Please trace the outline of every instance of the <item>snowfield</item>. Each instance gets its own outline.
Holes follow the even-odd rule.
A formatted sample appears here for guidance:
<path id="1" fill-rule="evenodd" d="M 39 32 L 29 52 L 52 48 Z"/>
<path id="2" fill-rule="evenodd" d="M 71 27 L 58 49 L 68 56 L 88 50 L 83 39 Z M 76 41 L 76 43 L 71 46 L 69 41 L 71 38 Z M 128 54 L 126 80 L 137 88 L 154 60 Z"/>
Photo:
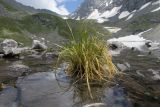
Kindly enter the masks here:
<path id="1" fill-rule="evenodd" d="M 112 10 L 104 12 L 104 13 L 99 16 L 102 17 L 106 18 L 106 19 L 114 16 L 118 14 L 120 9 L 121 9 L 122 6 L 118 6 L 120 7 L 114 7 Z"/>
<path id="2" fill-rule="evenodd" d="M 120 7 L 115 7 L 111 10 L 105 11 L 107 12 L 101 13 L 97 10 L 99 9 L 95 9 L 87 18 L 88 19 L 96 19 L 98 23 L 103 23 L 104 21 L 108 21 L 108 18 L 112 17 L 118 14 L 122 6 L 118 6 Z M 124 17 L 126 13 L 125 14 L 123 13 L 121 17 Z"/>
<path id="3" fill-rule="evenodd" d="M 149 30 L 142 32 L 136 35 L 131 35 L 123 37 L 118 38 L 114 38 L 110 39 L 106 42 L 110 43 L 108 44 L 117 43 L 115 42 L 123 44 L 125 47 L 132 48 L 133 47 L 139 50 L 142 50 L 142 47 L 147 43 L 145 42 L 150 42 L 148 41 L 152 42 L 150 40 L 146 40 L 143 36 L 142 38 L 142 33 L 143 35 L 146 31 L 147 32 L 151 30 L 150 28 Z M 160 43 L 153 42 L 152 43 L 150 49 L 151 50 L 157 49 L 155 48 L 160 45 L 158 44 Z"/>
<path id="4" fill-rule="evenodd" d="M 125 46 L 129 48 L 135 47 L 136 48 L 140 50 L 143 45 L 145 45 L 145 41 L 147 40 L 142 37 L 139 36 L 141 35 L 131 35 L 129 36 L 122 37 L 118 38 L 114 38 L 107 41 L 110 43 L 115 42 L 119 42 L 123 44 Z"/>
<path id="5" fill-rule="evenodd" d="M 157 1 L 152 3 L 152 5 L 155 5 L 160 4 L 160 0 Z"/>

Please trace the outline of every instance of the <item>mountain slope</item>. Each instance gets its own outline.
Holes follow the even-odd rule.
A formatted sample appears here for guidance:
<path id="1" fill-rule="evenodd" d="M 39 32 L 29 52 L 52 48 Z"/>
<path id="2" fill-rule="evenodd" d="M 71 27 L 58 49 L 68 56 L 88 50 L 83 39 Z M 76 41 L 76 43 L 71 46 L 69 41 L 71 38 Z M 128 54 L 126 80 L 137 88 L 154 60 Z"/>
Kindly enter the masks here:
<path id="1" fill-rule="evenodd" d="M 134 34 L 147 30 L 151 28 L 155 28 L 156 26 L 160 24 L 160 0 L 85 0 L 77 10 L 71 14 L 70 15 L 71 18 L 76 19 L 90 19 L 95 20 L 99 23 L 100 23 L 106 28 L 107 28 L 109 31 L 111 27 L 113 28 L 121 29 L 118 31 L 113 33 L 112 36 L 118 37 L 127 35 Z"/>
<path id="2" fill-rule="evenodd" d="M 159 25 L 152 29 L 146 33 L 143 34 L 143 37 L 147 38 L 148 40 L 157 41 L 155 42 L 160 42 L 160 23 Z"/>
<path id="3" fill-rule="evenodd" d="M 15 39 L 15 40 L 24 44 L 25 45 L 31 45 L 32 40 L 34 39 L 38 39 L 45 38 L 46 40 L 47 45 L 53 47 L 55 43 L 60 43 L 62 42 L 71 36 L 71 33 L 67 24 L 68 23 L 73 30 L 73 34 L 77 36 L 79 36 L 84 30 L 88 30 L 92 35 L 93 32 L 101 34 L 102 33 L 108 35 L 108 31 L 103 30 L 103 28 L 94 21 L 83 21 L 85 20 L 78 21 L 70 19 L 66 20 L 62 19 L 60 16 L 53 12 L 46 10 L 38 10 L 31 7 L 25 6 L 13 0 L 0 0 L 0 40 L 7 38 Z"/>
<path id="4" fill-rule="evenodd" d="M 120 20 L 124 18 L 127 20 L 131 19 L 134 16 L 138 16 L 152 11 L 153 12 L 160 10 L 159 7 L 160 6 L 159 3 L 160 1 L 158 0 L 85 0 L 77 10 L 70 15 L 71 18 L 78 19 L 95 19 L 99 21 L 97 22 L 103 23 L 101 22 L 108 21 L 115 21 Z"/>

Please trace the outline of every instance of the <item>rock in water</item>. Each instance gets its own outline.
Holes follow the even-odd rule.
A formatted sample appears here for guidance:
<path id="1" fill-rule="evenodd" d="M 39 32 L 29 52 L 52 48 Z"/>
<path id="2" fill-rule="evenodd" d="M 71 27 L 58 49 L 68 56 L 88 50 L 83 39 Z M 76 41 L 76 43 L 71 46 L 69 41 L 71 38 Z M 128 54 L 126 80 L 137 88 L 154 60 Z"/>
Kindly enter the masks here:
<path id="1" fill-rule="evenodd" d="M 118 62 L 117 67 L 120 69 L 118 70 L 124 71 L 128 70 L 127 66 L 123 64 L 119 64 Z"/>
<path id="2" fill-rule="evenodd" d="M 47 48 L 47 46 L 46 46 L 44 41 L 42 42 L 38 40 L 33 40 L 33 42 L 32 49 L 41 50 L 46 50 Z"/>
<path id="3" fill-rule="evenodd" d="M 17 77 L 22 76 L 28 74 L 31 70 L 29 67 L 20 63 L 15 64 L 14 62 L 13 65 L 12 65 L 8 67 L 9 72 L 8 76 L 9 75 L 13 77 Z"/>
<path id="4" fill-rule="evenodd" d="M 151 44 L 153 43 L 150 42 L 146 42 L 145 44 L 149 49 L 152 45 Z"/>
<path id="5" fill-rule="evenodd" d="M 125 46 L 120 42 L 116 41 L 109 41 L 107 42 L 110 49 L 113 50 L 121 49 Z"/>
<path id="6" fill-rule="evenodd" d="M 22 52 L 18 49 L 18 44 L 15 40 L 11 39 L 5 39 L 1 44 L 1 48 L 2 52 L 0 52 L 4 54 L 4 58 L 5 57 L 9 56 L 8 57 L 20 56 L 18 55 Z"/>
<path id="7" fill-rule="evenodd" d="M 18 44 L 15 40 L 11 39 L 5 39 L 2 43 L 3 48 L 4 47 L 17 48 L 18 46 Z"/>

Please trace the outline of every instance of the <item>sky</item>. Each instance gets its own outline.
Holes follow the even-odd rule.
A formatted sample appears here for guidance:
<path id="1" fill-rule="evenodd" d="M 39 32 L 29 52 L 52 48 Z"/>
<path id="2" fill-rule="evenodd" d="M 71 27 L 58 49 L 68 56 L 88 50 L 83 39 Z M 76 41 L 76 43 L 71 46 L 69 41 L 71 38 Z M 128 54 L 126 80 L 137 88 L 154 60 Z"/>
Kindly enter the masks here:
<path id="1" fill-rule="evenodd" d="M 47 9 L 55 12 L 62 15 L 67 15 L 77 9 L 79 5 L 84 1 L 82 0 L 15 0 L 25 5 L 35 7 L 33 8 L 40 9 Z"/>

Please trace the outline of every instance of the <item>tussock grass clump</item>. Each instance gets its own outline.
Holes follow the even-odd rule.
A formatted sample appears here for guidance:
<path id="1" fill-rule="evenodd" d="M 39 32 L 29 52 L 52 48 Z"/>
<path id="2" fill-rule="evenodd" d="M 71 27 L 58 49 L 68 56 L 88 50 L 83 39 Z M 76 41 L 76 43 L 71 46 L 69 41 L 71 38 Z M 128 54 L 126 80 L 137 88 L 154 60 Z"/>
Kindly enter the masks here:
<path id="1" fill-rule="evenodd" d="M 72 77 L 77 81 L 82 80 L 86 82 L 91 98 L 92 96 L 91 92 L 90 83 L 93 81 L 99 81 L 97 82 L 107 81 L 113 78 L 117 71 L 116 67 L 115 66 L 112 62 L 112 58 L 109 52 L 105 42 L 97 36 L 88 36 L 90 35 L 86 32 L 84 32 L 78 37 L 80 38 L 76 39 L 73 37 L 66 46 L 61 47 L 61 53 L 60 51 L 58 62 L 65 62 L 69 65 L 68 66 L 66 70 L 67 75 L 71 76 Z"/>

